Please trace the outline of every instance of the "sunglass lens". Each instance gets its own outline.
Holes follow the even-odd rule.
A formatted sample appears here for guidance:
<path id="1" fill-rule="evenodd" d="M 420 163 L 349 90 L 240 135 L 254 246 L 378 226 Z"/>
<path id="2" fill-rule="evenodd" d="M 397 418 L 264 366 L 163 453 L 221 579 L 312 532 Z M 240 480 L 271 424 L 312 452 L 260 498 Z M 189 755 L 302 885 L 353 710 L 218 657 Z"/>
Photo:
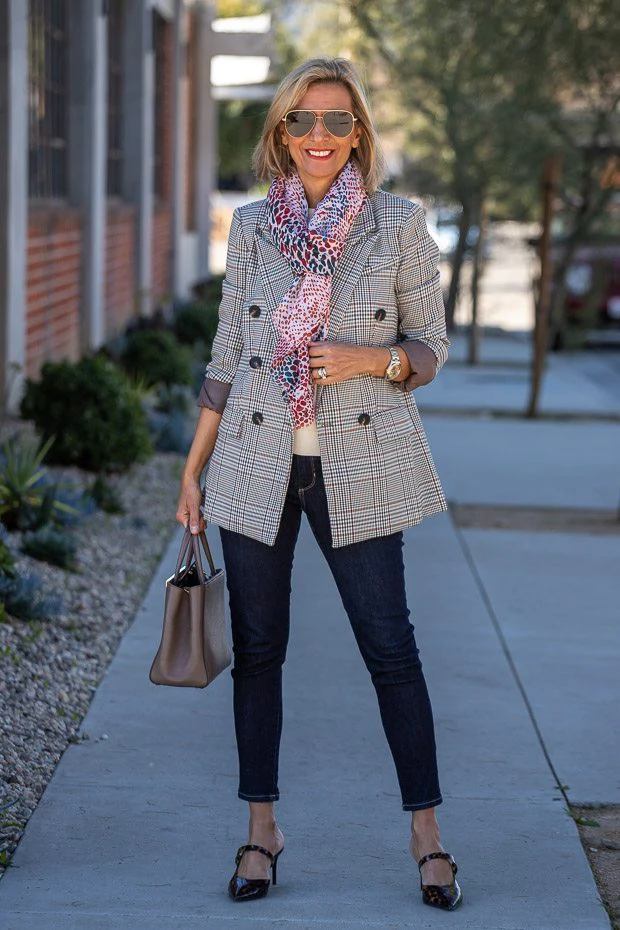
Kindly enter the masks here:
<path id="1" fill-rule="evenodd" d="M 285 123 L 287 131 L 292 137 L 301 138 L 310 132 L 314 126 L 315 120 L 314 113 L 305 111 L 299 110 L 297 111 L 292 111 L 287 114 Z"/>
<path id="2" fill-rule="evenodd" d="M 352 132 L 353 126 L 353 117 L 348 111 L 330 111 L 325 113 L 323 121 L 326 129 L 333 135 L 340 138 L 345 138 Z"/>

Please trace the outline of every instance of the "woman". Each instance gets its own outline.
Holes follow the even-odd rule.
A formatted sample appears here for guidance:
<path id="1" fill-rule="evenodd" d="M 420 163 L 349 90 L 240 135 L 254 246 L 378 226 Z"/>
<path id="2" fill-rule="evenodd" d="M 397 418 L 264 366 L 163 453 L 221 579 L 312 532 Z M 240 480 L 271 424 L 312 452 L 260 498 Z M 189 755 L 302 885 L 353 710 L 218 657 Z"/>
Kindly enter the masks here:
<path id="1" fill-rule="evenodd" d="M 282 81 L 271 104 L 255 155 L 256 175 L 272 182 L 267 198 L 234 211 L 219 323 L 199 402 L 202 408 L 182 479 L 176 519 L 196 533 L 204 528 L 204 518 L 220 527 L 230 601 L 234 654 L 234 716 L 240 768 L 239 797 L 249 802 L 249 841 L 239 849 L 228 893 L 238 902 L 265 896 L 285 842 L 273 813 L 278 794 L 278 756 L 282 716 L 281 682 L 289 629 L 289 591 L 294 548 L 303 510 L 333 574 L 378 697 L 383 724 L 396 767 L 404 810 L 412 812 L 411 852 L 419 865 L 424 902 L 452 910 L 461 900 L 454 861 L 442 848 L 434 809 L 440 802 L 432 713 L 406 604 L 401 530 L 446 507 L 413 397 L 413 389 L 430 381 L 448 356 L 444 312 L 437 269 L 438 251 L 427 231 L 421 207 L 379 190 L 383 162 L 364 90 L 352 65 L 344 59 L 315 59 L 303 64 Z M 203 512 L 199 479 L 208 462 Z"/>

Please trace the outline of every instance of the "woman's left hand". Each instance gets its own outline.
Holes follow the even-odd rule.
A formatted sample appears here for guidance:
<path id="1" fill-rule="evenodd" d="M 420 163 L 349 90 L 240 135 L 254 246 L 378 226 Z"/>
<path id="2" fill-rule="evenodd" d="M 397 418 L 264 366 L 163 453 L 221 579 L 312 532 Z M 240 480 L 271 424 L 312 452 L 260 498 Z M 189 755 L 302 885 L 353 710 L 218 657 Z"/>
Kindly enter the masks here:
<path id="1" fill-rule="evenodd" d="M 364 374 L 382 376 L 390 361 L 389 351 L 384 347 L 368 347 L 340 342 L 324 341 L 309 342 L 310 367 L 313 383 L 324 385 L 337 383 Z M 325 368 L 326 377 L 321 378 L 319 374 Z"/>

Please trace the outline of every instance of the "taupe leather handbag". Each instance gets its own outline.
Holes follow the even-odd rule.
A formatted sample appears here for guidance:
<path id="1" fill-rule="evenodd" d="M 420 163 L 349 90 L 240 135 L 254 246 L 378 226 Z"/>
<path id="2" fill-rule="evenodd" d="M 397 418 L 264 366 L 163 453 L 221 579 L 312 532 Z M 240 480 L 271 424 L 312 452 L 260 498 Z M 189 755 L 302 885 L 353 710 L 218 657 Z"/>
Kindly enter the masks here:
<path id="1" fill-rule="evenodd" d="M 181 544 L 175 572 L 166 582 L 164 618 L 161 641 L 150 670 L 150 680 L 155 684 L 175 686 L 204 688 L 214 680 L 218 674 L 231 664 L 232 656 L 226 629 L 225 612 L 225 574 L 223 569 L 216 570 L 205 533 L 194 535 L 187 528 Z M 201 555 L 201 544 L 206 555 L 211 573 L 209 577 L 205 576 Z"/>

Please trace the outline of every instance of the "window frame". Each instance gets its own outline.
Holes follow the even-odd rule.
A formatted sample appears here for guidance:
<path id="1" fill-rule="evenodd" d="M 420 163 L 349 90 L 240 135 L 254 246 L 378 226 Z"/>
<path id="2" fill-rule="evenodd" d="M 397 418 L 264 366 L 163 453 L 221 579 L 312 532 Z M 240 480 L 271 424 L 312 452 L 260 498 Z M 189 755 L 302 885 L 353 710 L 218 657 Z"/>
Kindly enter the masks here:
<path id="1" fill-rule="evenodd" d="M 28 0 L 28 198 L 38 205 L 68 201 L 70 196 L 70 19 L 69 0 Z"/>

